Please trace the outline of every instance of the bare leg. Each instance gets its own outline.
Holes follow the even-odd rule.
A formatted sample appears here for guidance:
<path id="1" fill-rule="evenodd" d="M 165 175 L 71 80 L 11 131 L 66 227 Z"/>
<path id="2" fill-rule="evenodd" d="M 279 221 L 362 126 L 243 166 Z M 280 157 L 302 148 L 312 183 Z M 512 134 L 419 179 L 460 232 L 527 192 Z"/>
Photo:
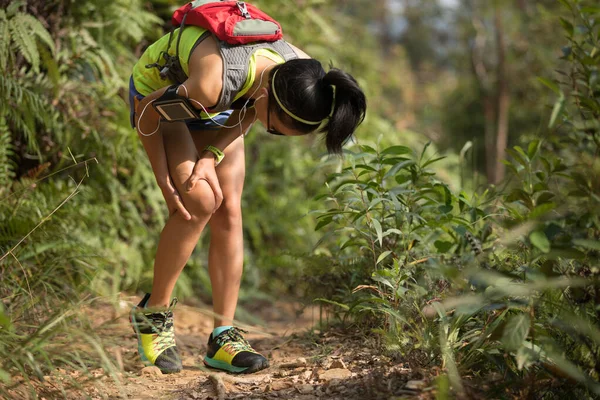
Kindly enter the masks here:
<path id="1" fill-rule="evenodd" d="M 213 310 L 216 315 L 214 319 L 214 326 L 232 325 L 237 304 L 243 267 L 243 245 L 241 199 L 245 174 L 245 163 L 243 138 L 238 138 L 225 151 L 225 159 L 217 168 L 217 173 L 224 197 L 223 203 L 210 220 L 211 235 L 209 251 L 209 272 L 212 286 Z M 205 148 L 209 143 L 212 136 L 206 132 L 194 133 L 193 138 L 199 151 Z"/>
<path id="2" fill-rule="evenodd" d="M 186 208 L 193 218 L 189 221 L 184 220 L 180 214 L 176 212 L 170 216 L 160 236 L 154 267 L 154 276 L 152 292 L 148 305 L 154 307 L 164 307 L 168 306 L 176 281 L 192 253 L 206 224 L 211 217 L 214 206 L 214 194 L 206 181 L 199 181 L 192 192 L 186 192 L 185 185 L 191 174 L 198 156 L 194 142 L 186 126 L 182 123 L 173 123 L 168 125 L 168 131 L 164 135 L 164 141 L 170 174 Z"/>

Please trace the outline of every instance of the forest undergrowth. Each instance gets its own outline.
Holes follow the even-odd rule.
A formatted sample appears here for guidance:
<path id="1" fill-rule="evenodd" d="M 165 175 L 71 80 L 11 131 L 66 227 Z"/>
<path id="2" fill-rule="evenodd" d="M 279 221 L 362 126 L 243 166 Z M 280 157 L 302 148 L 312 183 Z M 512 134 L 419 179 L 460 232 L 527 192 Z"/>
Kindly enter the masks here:
<path id="1" fill-rule="evenodd" d="M 598 66 L 600 62 L 600 9 L 578 0 L 560 0 L 570 16 L 559 21 L 567 41 L 556 75 L 537 78 L 548 90 L 551 117 L 536 138 L 506 151 L 509 176 L 501 185 L 455 190 L 434 171 L 441 159 L 429 144 L 421 148 L 398 145 L 357 145 L 346 148 L 344 164 L 309 164 L 309 156 L 291 145 L 249 142 L 254 179 L 247 187 L 246 207 L 260 205 L 276 214 L 273 220 L 299 220 L 292 236 L 289 225 L 265 223 L 258 213 L 247 216 L 246 301 L 270 297 L 257 290 L 264 275 L 272 278 L 271 290 L 289 291 L 326 309 L 330 324 L 357 335 L 377 338 L 378 348 L 390 363 L 406 362 L 425 371 L 438 399 L 472 396 L 472 381 L 491 382 L 488 395 L 500 398 L 594 398 L 600 395 L 600 84 Z M 17 385 L 26 385 L 34 398 L 36 383 L 58 368 L 78 372 L 92 380 L 97 369 L 118 382 L 119 361 L 82 311 L 101 298 L 117 307 L 121 291 L 138 290 L 148 284 L 154 242 L 165 219 L 162 200 L 140 146 L 128 125 L 124 78 L 134 58 L 131 49 L 156 32 L 161 21 L 138 1 L 119 0 L 100 8 L 88 1 L 69 8 L 59 1 L 31 5 L 24 1 L 10 1 L 0 12 L 0 196 L 0 397 Z M 197 253 L 177 286 L 180 297 L 210 296 L 205 265 Z M 292 177 L 313 173 L 321 165 L 328 173 L 324 187 L 308 180 L 290 189 L 299 207 L 277 207 L 279 200 L 270 196 Z M 300 161 L 295 165 L 256 155 L 273 150 Z M 298 23 L 321 20 L 307 7 L 299 10 Z M 311 251 L 281 252 L 310 242 L 319 239 Z M 384 124 L 374 118 L 363 129 L 374 130 Z M 462 176 L 468 175 L 468 164 L 460 157 Z M 82 379 L 65 380 L 75 387 L 83 385 Z M 460 155 L 470 154 L 468 144 Z M 321 210 L 309 211 L 316 203 Z"/>

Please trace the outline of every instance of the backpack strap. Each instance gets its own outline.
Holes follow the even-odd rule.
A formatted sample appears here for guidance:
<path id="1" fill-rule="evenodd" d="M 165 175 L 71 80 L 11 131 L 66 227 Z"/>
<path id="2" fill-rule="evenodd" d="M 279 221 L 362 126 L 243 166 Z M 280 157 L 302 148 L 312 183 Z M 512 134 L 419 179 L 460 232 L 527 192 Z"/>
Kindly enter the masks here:
<path id="1" fill-rule="evenodd" d="M 244 84 L 247 78 L 250 59 L 253 53 L 257 50 L 262 48 L 271 49 L 278 53 L 286 61 L 298 58 L 298 56 L 287 42 L 281 40 L 274 42 L 265 42 L 243 45 L 232 45 L 224 41 L 220 41 L 215 37 L 219 44 L 221 54 L 223 61 L 223 86 L 218 103 L 210 110 L 219 112 L 230 109 L 235 97 Z"/>
<path id="2" fill-rule="evenodd" d="M 161 52 L 159 58 L 155 63 L 146 65 L 146 68 L 155 68 L 159 69 L 161 78 L 163 79 L 167 79 L 180 84 L 189 78 L 188 77 L 181 65 L 179 56 L 180 54 L 179 48 L 187 14 L 185 14 L 179 27 L 179 32 L 177 38 L 175 52 L 174 56 L 169 55 L 168 52 L 172 43 L 175 27 L 171 30 L 166 50 Z M 200 37 L 193 46 L 191 52 L 204 40 L 212 34 L 206 30 Z M 164 64 L 160 64 L 161 58 L 165 60 Z"/>

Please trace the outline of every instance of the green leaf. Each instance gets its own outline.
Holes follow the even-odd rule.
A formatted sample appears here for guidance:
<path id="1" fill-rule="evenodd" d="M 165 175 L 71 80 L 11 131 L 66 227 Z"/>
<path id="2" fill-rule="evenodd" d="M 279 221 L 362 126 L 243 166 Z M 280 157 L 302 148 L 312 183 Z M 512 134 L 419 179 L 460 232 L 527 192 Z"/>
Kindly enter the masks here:
<path id="1" fill-rule="evenodd" d="M 393 228 L 389 228 L 391 229 L 386 230 L 383 235 L 385 237 L 391 234 L 396 234 L 400 236 L 404 235 L 403 234 L 399 229 Z"/>
<path id="2" fill-rule="evenodd" d="M 550 250 L 550 243 L 548 239 L 543 231 L 535 231 L 530 234 L 529 238 L 533 246 L 534 246 L 540 250 L 545 253 L 548 253 Z"/>
<path id="3" fill-rule="evenodd" d="M 529 219 L 536 219 L 542 216 L 555 209 L 556 207 L 556 203 L 551 202 L 547 202 L 539 205 L 534 208 L 529 215 Z"/>
<path id="4" fill-rule="evenodd" d="M 503 331 L 503 335 L 501 340 L 507 350 L 512 351 L 518 350 L 522 345 L 528 334 L 530 327 L 530 319 L 529 315 L 521 313 L 510 318 L 507 323 Z"/>
<path id="5" fill-rule="evenodd" d="M 376 264 L 377 265 L 388 256 L 393 252 L 391 251 L 386 251 L 382 253 L 381 253 L 377 259 Z"/>
<path id="6" fill-rule="evenodd" d="M 448 252 L 453 245 L 453 243 L 448 241 L 442 241 L 438 240 L 434 242 L 434 246 L 435 246 L 439 253 L 444 253 Z"/>
<path id="7" fill-rule="evenodd" d="M 393 154 L 395 155 L 410 154 L 413 152 L 412 151 L 409 147 L 403 146 L 392 146 L 385 149 L 380 153 L 383 154 Z"/>
<path id="8" fill-rule="evenodd" d="M 528 150 L 527 154 L 530 160 L 531 160 L 534 158 L 538 151 L 540 146 L 540 142 L 538 139 L 534 139 L 528 146 Z"/>
<path id="9" fill-rule="evenodd" d="M 582 7 L 580 11 L 583 13 L 588 14 L 600 14 L 600 7 L 588 6 L 584 7 Z"/>
<path id="10" fill-rule="evenodd" d="M 511 155 L 516 161 L 524 167 L 528 167 L 528 160 L 524 157 L 523 156 L 524 154 L 521 148 L 521 152 L 518 152 L 512 149 L 506 149 L 507 153 Z"/>
<path id="11" fill-rule="evenodd" d="M 537 77 L 538 81 L 539 81 L 558 95 L 559 93 L 560 95 L 560 90 L 559 86 L 555 83 L 547 79 L 541 77 Z"/>
<path id="12" fill-rule="evenodd" d="M 447 158 L 447 156 L 440 156 L 442 157 L 433 158 L 425 162 L 422 166 L 422 168 L 425 168 L 431 164 L 441 160 Z"/>
<path id="13" fill-rule="evenodd" d="M 4 329 L 8 329 L 12 328 L 12 322 L 10 318 L 4 313 L 2 305 L 0 303 L 0 326 Z"/>
<path id="14" fill-rule="evenodd" d="M 519 146 L 514 146 L 514 149 L 524 158 L 522 159 L 526 160 L 528 164 L 531 160 L 530 159 L 523 149 Z"/>
<path id="15" fill-rule="evenodd" d="M 2 369 L 0 369 L 0 381 L 4 382 L 6 384 L 10 384 L 11 380 L 11 375 L 6 371 Z"/>
<path id="16" fill-rule="evenodd" d="M 371 154 L 376 154 L 377 152 L 373 147 L 366 145 L 361 145 L 360 147 L 363 152 Z"/>
<path id="17" fill-rule="evenodd" d="M 600 241 L 591 240 L 587 239 L 574 239 L 573 242 L 576 245 L 587 248 L 588 249 L 600 251 Z"/>
<path id="18" fill-rule="evenodd" d="M 547 177 L 545 172 L 541 171 L 536 171 L 535 174 L 537 178 L 541 181 L 545 181 Z"/>
<path id="19" fill-rule="evenodd" d="M 533 202 L 530 195 L 528 193 L 521 189 L 517 188 L 514 188 L 506 198 L 506 201 L 509 202 L 522 201 L 527 208 L 531 209 L 533 208 Z"/>
<path id="20" fill-rule="evenodd" d="M 565 259 L 582 259 L 586 256 L 584 253 L 576 249 L 572 248 L 554 248 L 544 256 L 547 258 L 552 259 L 562 258 Z"/>
<path id="21" fill-rule="evenodd" d="M 333 219 L 332 217 L 328 217 L 320 220 L 317 224 L 315 228 L 315 231 L 317 231 L 331 223 Z"/>
<path id="22" fill-rule="evenodd" d="M 378 239 L 380 246 L 382 245 L 383 235 L 382 227 L 380 222 L 376 219 L 372 218 L 372 223 L 376 231 Z"/>
<path id="23" fill-rule="evenodd" d="M 399 170 L 404 169 L 413 165 L 415 165 L 415 161 L 411 160 L 406 160 L 396 164 L 384 175 L 384 179 L 386 179 L 397 174 Z"/>
<path id="24" fill-rule="evenodd" d="M 558 0 L 562 5 L 569 9 L 569 11 L 573 11 L 573 7 L 570 3 L 569 0 Z"/>
<path id="25" fill-rule="evenodd" d="M 560 17 L 560 22 L 565 31 L 567 32 L 569 37 L 572 37 L 574 32 L 574 28 L 573 24 L 564 18 L 562 17 Z"/>
<path id="26" fill-rule="evenodd" d="M 395 287 L 389 279 L 388 279 L 383 272 L 387 270 L 382 270 L 384 271 L 379 271 L 373 272 L 371 278 L 375 281 L 381 283 L 386 286 L 392 289 L 395 289 Z"/>
<path id="27" fill-rule="evenodd" d="M 430 142 L 427 142 L 424 146 L 420 156 L 420 160 L 422 160 L 426 152 L 426 151 L 431 144 L 431 140 Z"/>
<path id="28" fill-rule="evenodd" d="M 348 305 L 340 303 L 335 301 L 322 298 L 318 298 L 313 301 L 325 303 L 337 306 L 347 311 L 351 308 Z"/>
<path id="29" fill-rule="evenodd" d="M 562 112 L 564 108 L 565 104 L 565 97 L 563 93 L 561 91 L 559 99 L 556 102 L 553 109 L 550 119 L 548 127 L 551 128 L 555 125 L 557 119 Z"/>

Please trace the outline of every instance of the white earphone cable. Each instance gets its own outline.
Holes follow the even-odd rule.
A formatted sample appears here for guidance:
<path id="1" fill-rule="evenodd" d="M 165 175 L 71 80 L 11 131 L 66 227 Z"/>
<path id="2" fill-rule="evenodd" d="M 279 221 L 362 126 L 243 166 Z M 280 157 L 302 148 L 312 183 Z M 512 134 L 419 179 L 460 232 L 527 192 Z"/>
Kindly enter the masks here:
<path id="1" fill-rule="evenodd" d="M 240 126 L 240 132 L 241 128 L 242 121 L 245 117 L 247 112 L 247 106 L 252 98 L 261 87 L 265 71 L 268 69 L 265 67 L 261 73 L 259 83 L 257 87 L 252 94 L 251 94 L 242 107 L 239 114 L 238 123 L 234 125 L 229 126 L 221 124 L 214 119 L 210 115 L 204 106 L 198 101 L 194 99 L 189 98 L 188 90 L 184 84 L 179 84 L 185 91 L 185 97 L 199 105 L 211 121 L 215 124 L 221 127 L 226 128 L 235 128 L 236 126 Z M 157 100 L 155 99 L 147 103 L 140 114 L 137 125 L 138 130 L 141 135 L 146 137 L 154 135 L 160 128 L 160 118 L 158 124 L 158 125 L 154 131 L 148 134 L 143 133 L 141 129 L 140 124 L 142 117 L 148 106 Z M 253 122 L 256 120 L 256 110 L 255 113 L 255 119 Z M 240 133 L 244 136 L 244 131 Z M 255 102 L 258 100 L 257 98 Z"/>

